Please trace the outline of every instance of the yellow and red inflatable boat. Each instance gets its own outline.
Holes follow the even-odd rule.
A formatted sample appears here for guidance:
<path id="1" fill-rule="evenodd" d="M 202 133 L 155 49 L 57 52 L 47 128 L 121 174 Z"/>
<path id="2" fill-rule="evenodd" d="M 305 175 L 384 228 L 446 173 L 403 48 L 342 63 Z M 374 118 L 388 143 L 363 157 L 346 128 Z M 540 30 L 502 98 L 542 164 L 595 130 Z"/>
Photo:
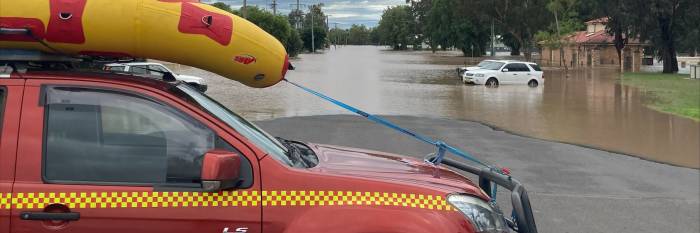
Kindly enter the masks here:
<path id="1" fill-rule="evenodd" d="M 237 16 L 195 0 L 0 0 L 0 28 L 8 30 L 23 29 L 30 34 L 0 34 L 0 49 L 24 49 L 39 50 L 50 53 L 58 51 L 64 54 L 113 57 L 133 57 L 157 59 L 191 66 L 210 71 L 252 87 L 266 87 L 274 85 L 283 79 L 288 67 L 288 57 L 284 47 L 277 39 L 250 22 Z"/>

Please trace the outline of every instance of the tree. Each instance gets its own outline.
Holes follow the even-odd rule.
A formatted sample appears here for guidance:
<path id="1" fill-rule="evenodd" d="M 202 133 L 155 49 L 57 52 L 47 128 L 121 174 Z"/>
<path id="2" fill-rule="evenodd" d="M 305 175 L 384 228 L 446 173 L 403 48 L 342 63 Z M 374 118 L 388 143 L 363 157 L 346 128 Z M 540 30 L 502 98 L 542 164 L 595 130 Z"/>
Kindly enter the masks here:
<path id="1" fill-rule="evenodd" d="M 251 22 L 272 35 L 280 41 L 285 47 L 289 56 L 296 56 L 301 50 L 299 35 L 290 25 L 288 19 L 284 16 L 278 15 L 274 15 L 271 13 L 254 6 L 249 6 L 247 9 L 248 16 L 247 20 Z M 239 16 L 239 11 L 232 10 L 229 6 L 223 3 L 218 2 L 211 5 L 230 12 Z"/>
<path id="2" fill-rule="evenodd" d="M 234 11 L 229 5 L 222 2 L 217 2 L 210 5 L 226 11 L 233 13 Z"/>
<path id="3" fill-rule="evenodd" d="M 373 45 L 380 45 L 381 43 L 381 41 L 379 31 L 376 27 L 372 28 L 371 27 L 370 34 L 370 43 Z"/>
<path id="4" fill-rule="evenodd" d="M 308 51 L 315 52 L 314 50 L 323 47 L 326 43 L 327 31 L 328 27 L 326 24 L 326 17 L 322 10 L 323 4 L 317 4 L 315 5 L 309 6 L 309 11 L 304 17 L 302 24 L 303 28 L 302 30 L 301 37 L 303 41 L 304 46 Z"/>
<path id="5" fill-rule="evenodd" d="M 603 17 L 607 17 L 606 32 L 613 36 L 613 41 L 618 57 L 618 64 L 620 64 L 620 70 L 623 70 L 622 53 L 623 49 L 625 48 L 630 38 L 636 38 L 639 36 L 633 30 L 632 26 L 633 22 L 633 16 L 630 11 L 628 4 L 631 1 L 637 1 L 635 0 L 598 0 L 594 2 L 596 11 Z"/>
<path id="6" fill-rule="evenodd" d="M 692 57 L 697 56 L 697 52 L 700 48 L 700 25 L 700 14 L 693 14 L 691 13 L 683 19 L 681 28 L 687 31 L 681 36 L 679 44 L 679 51 L 687 53 Z M 695 3 L 695 9 L 691 9 L 688 11 L 695 12 L 700 12 L 700 3 Z"/>
<path id="7" fill-rule="evenodd" d="M 267 32 L 274 36 L 284 44 L 287 51 L 291 56 L 296 56 L 301 50 L 298 45 L 300 42 L 298 39 L 298 34 L 291 26 L 285 16 L 279 15 L 273 15 L 271 12 L 265 11 L 255 6 L 248 6 L 247 8 L 248 20 L 257 25 Z"/>
<path id="8" fill-rule="evenodd" d="M 564 51 L 564 47 L 567 45 L 563 38 L 576 30 L 577 24 L 580 22 L 575 18 L 577 14 L 576 9 L 577 0 L 551 0 L 547 5 L 548 10 L 553 13 L 555 22 L 554 21 L 555 36 L 550 34 L 549 37 L 550 41 L 555 41 L 555 45 L 559 48 L 560 54 L 560 65 L 564 65 L 565 70 L 569 70 Z"/>
<path id="9" fill-rule="evenodd" d="M 293 9 L 288 15 L 288 19 L 290 24 L 293 27 L 298 30 L 303 26 L 302 23 L 304 19 L 304 15 L 302 11 L 301 10 Z"/>
<path id="10" fill-rule="evenodd" d="M 663 73 L 675 73 L 678 71 L 677 50 L 681 40 L 689 36 L 689 30 L 685 30 L 685 27 L 697 28 L 697 24 L 693 25 L 686 25 L 685 22 L 697 22 L 695 18 L 698 17 L 698 8 L 700 8 L 700 1 L 696 0 L 629 0 L 624 3 L 631 17 L 631 23 L 633 31 L 640 35 L 641 39 L 650 41 L 654 46 L 657 56 L 661 58 L 663 62 Z"/>
<path id="11" fill-rule="evenodd" d="M 370 31 L 366 26 L 353 24 L 349 30 L 348 31 L 348 43 L 352 45 L 367 45 L 371 43 L 370 40 Z"/>
<path id="12" fill-rule="evenodd" d="M 433 0 L 431 9 L 425 18 L 428 22 L 421 22 L 426 25 L 425 32 L 434 51 L 438 44 L 443 50 L 451 47 L 455 47 L 461 50 L 465 56 L 481 56 L 485 51 L 487 42 L 489 41 L 489 34 L 487 29 L 481 25 L 487 25 L 482 22 L 470 12 L 468 7 L 458 0 Z"/>
<path id="13" fill-rule="evenodd" d="M 429 35 L 427 33 L 429 26 L 427 23 L 427 18 L 433 6 L 433 0 L 406 0 L 406 3 L 410 4 L 410 11 L 414 20 L 418 23 L 414 23 L 412 28 L 414 35 L 415 39 L 413 43 L 415 45 L 421 45 L 423 42 L 430 41 Z M 435 53 L 435 49 L 432 45 L 431 47 Z"/>
<path id="14" fill-rule="evenodd" d="M 474 13 L 478 13 L 486 22 L 494 20 L 501 34 L 510 34 L 525 50 L 525 56 L 527 60 L 531 59 L 533 41 L 535 33 L 547 27 L 553 18 L 552 14 L 546 9 L 547 0 L 464 0 L 465 4 L 470 6 Z"/>
<path id="15" fill-rule="evenodd" d="M 421 23 L 428 25 L 427 26 L 425 31 L 429 39 L 431 47 L 434 53 L 438 45 L 443 50 L 444 50 L 455 45 L 457 34 L 461 32 L 455 32 L 455 26 L 457 18 L 455 16 L 454 5 L 457 0 L 434 0 L 426 18 L 427 21 Z"/>
<path id="16" fill-rule="evenodd" d="M 520 42 L 511 34 L 510 33 L 506 33 L 501 36 L 501 41 L 507 46 L 511 49 L 510 55 L 513 56 L 520 56 L 521 52 L 520 53 L 521 46 Z M 542 41 L 539 38 L 538 41 Z"/>
<path id="17" fill-rule="evenodd" d="M 383 13 L 377 29 L 379 32 L 380 38 L 382 42 L 392 46 L 393 50 L 404 50 L 408 48 L 408 44 L 413 44 L 415 41 L 415 25 L 416 23 L 409 6 L 402 5 L 400 6 L 388 7 Z"/>
<path id="18" fill-rule="evenodd" d="M 329 30 L 328 39 L 329 40 L 331 44 L 335 44 L 337 45 L 341 44 L 345 45 L 348 37 L 348 33 L 349 34 L 348 30 L 341 29 L 337 28 L 334 28 Z"/>
<path id="19" fill-rule="evenodd" d="M 696 27 L 690 27 L 686 28 L 688 32 L 681 40 L 679 46 L 679 51 L 688 53 L 690 55 L 689 56 L 693 57 L 697 56 L 697 52 L 700 47 L 700 28 Z M 696 23 L 698 24 L 692 24 L 695 25 L 700 25 L 700 23 Z"/>
<path id="20" fill-rule="evenodd" d="M 288 51 L 289 56 L 294 57 L 296 57 L 303 49 L 303 42 L 299 33 L 297 30 L 292 29 L 286 43 L 287 53 Z"/>

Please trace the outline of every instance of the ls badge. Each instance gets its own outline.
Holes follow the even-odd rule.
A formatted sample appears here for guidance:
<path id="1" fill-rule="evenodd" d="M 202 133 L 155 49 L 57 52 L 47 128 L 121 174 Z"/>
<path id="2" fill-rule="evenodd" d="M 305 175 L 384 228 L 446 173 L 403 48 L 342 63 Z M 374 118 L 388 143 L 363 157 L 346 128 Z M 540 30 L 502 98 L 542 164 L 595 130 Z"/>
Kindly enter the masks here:
<path id="1" fill-rule="evenodd" d="M 237 228 L 233 231 L 229 231 L 229 228 L 227 227 L 225 228 L 224 228 L 222 233 L 245 233 L 249 230 L 248 229 L 247 227 L 243 227 Z"/>

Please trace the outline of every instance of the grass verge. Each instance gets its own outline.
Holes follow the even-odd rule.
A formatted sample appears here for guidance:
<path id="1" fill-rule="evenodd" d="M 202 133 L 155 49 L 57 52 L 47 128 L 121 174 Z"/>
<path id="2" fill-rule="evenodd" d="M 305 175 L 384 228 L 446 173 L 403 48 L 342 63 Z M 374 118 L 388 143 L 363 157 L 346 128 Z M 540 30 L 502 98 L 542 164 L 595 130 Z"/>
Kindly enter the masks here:
<path id="1" fill-rule="evenodd" d="M 646 103 L 648 107 L 664 112 L 693 119 L 700 122 L 700 80 L 690 80 L 688 75 L 652 73 L 625 73 L 622 78 L 621 84 L 635 87 L 648 94 L 653 96 L 650 101 Z"/>

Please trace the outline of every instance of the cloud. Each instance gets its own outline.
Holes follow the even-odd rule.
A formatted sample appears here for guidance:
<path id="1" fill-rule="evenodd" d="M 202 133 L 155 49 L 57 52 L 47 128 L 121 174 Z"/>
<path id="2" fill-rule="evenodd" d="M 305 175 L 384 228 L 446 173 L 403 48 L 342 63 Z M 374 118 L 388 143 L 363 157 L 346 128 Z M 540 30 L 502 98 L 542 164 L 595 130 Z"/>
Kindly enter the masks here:
<path id="1" fill-rule="evenodd" d="M 347 28 L 354 24 L 362 24 L 371 27 L 376 26 L 384 10 L 389 6 L 402 5 L 406 5 L 405 0 L 316 0 L 306 1 L 300 0 L 300 4 L 309 5 L 321 3 L 325 5 L 323 9 L 325 14 L 329 15 L 329 21 L 332 26 L 337 22 L 338 27 Z M 288 14 L 292 8 L 296 8 L 296 0 L 277 0 L 278 13 L 284 14 Z M 248 0 L 246 4 L 271 10 L 271 4 L 274 0 Z M 243 0 L 201 0 L 206 3 L 221 2 L 229 4 L 234 8 L 241 8 Z M 307 9 L 302 6 L 301 9 Z"/>

